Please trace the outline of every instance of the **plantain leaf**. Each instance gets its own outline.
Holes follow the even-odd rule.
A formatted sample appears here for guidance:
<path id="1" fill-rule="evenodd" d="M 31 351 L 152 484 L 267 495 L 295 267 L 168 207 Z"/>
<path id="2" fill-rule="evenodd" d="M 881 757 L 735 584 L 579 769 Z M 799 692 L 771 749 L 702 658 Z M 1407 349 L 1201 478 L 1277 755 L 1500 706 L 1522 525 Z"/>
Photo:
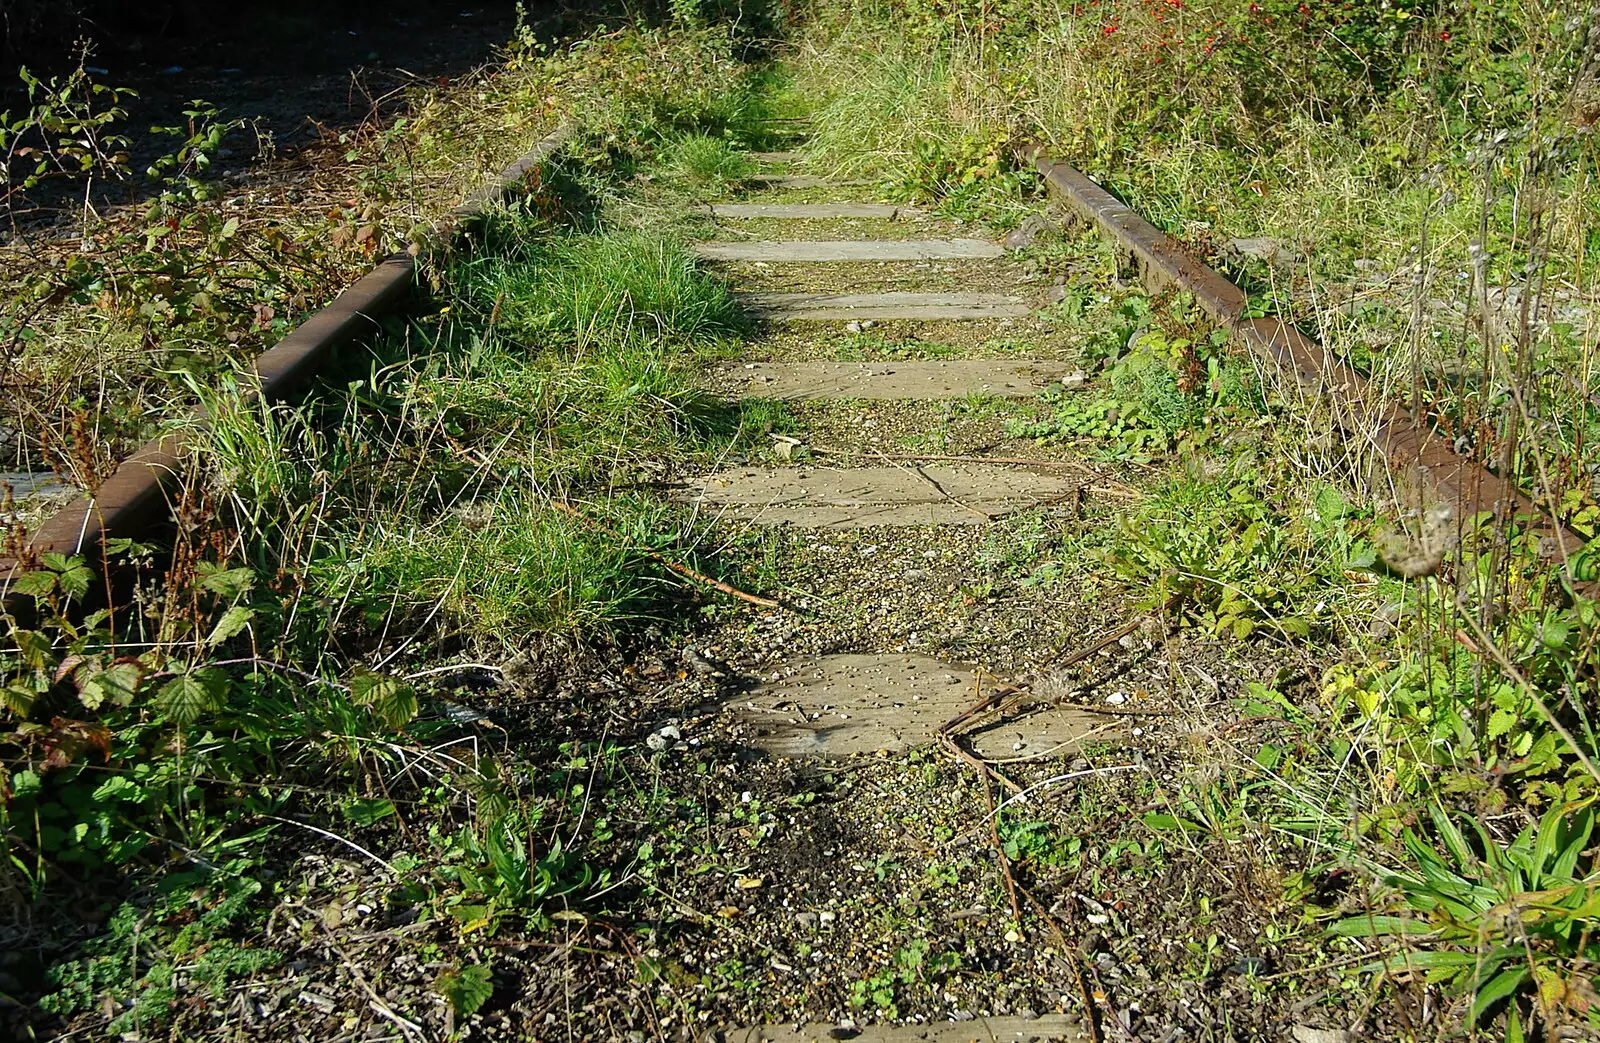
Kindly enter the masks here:
<path id="1" fill-rule="evenodd" d="M 1474 1023 L 1486 1013 L 1488 1009 L 1515 993 L 1528 978 L 1530 968 L 1525 964 L 1520 964 L 1502 971 L 1478 990 L 1471 1009 L 1470 1021 Z"/>
<path id="2" fill-rule="evenodd" d="M 1370 937 L 1392 935 L 1414 936 L 1432 934 L 1434 929 L 1430 924 L 1412 918 L 1392 915 L 1351 916 L 1328 927 L 1328 933 L 1344 937 Z"/>

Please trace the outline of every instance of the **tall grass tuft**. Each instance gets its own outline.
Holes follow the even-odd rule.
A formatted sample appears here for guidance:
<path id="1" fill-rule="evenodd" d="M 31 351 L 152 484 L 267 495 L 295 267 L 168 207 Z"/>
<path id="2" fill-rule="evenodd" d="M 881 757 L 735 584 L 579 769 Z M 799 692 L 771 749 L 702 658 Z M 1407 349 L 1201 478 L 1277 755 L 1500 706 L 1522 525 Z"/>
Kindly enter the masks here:
<path id="1" fill-rule="evenodd" d="M 461 293 L 489 317 L 503 334 L 522 339 L 531 346 L 543 338 L 585 349 L 600 344 L 639 344 L 654 338 L 699 338 L 732 335 L 741 328 L 739 309 L 727 288 L 700 270 L 689 251 L 677 243 L 630 230 L 613 230 L 593 236 L 555 236 L 527 246 L 513 259 L 488 258 L 466 263 L 457 275 Z"/>

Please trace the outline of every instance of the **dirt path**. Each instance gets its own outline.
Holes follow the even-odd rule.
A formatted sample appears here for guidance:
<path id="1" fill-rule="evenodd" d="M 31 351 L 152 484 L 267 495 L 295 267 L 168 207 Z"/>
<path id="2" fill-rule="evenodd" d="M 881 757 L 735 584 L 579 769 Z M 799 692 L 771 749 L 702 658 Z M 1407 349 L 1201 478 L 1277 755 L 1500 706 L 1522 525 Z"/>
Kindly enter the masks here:
<path id="1" fill-rule="evenodd" d="M 1182 1008 L 1202 1024 L 1222 1024 L 1206 1005 L 1238 987 L 1243 969 L 1269 965 L 1258 931 L 1271 912 L 1252 901 L 1251 879 L 1275 848 L 1175 859 L 1159 839 L 1131 839 L 1141 816 L 1168 806 L 1162 784 L 1195 767 L 1184 748 L 1244 681 L 1273 671 L 1167 632 L 1157 616 L 1096 589 L 1031 583 L 1025 571 L 1041 545 L 1084 527 L 1107 525 L 1141 493 L 1111 469 L 1007 435 L 1005 421 L 1035 414 L 1029 392 L 1081 384 L 1074 339 L 1037 316 L 1045 293 L 996 243 L 924 214 L 857 210 L 859 190 L 804 181 L 804 191 L 786 189 L 791 156 L 766 163 L 772 179 L 721 208 L 700 252 L 763 306 L 767 328 L 712 379 L 732 394 L 787 399 L 800 427 L 775 439 L 778 461 L 738 463 L 690 482 L 684 491 L 720 544 L 764 560 L 791 611 L 739 618 L 681 652 L 682 676 L 639 715 L 662 790 L 695 797 L 678 838 L 649 832 L 644 902 L 658 911 L 640 953 L 658 981 L 611 995 L 608 1033 L 666 1009 L 650 1034 L 682 1039 L 699 1024 L 730 1039 L 1099 1039 L 1083 1021 L 1086 1002 L 1103 1023 L 1174 1039 Z M 1198 961 L 1188 947 L 1196 895 L 1228 939 Z M 959 322 L 948 313 L 952 294 L 986 293 Z M 730 862 L 710 855 L 730 844 L 746 853 Z M 1206 838 L 1178 838 L 1197 854 Z"/>

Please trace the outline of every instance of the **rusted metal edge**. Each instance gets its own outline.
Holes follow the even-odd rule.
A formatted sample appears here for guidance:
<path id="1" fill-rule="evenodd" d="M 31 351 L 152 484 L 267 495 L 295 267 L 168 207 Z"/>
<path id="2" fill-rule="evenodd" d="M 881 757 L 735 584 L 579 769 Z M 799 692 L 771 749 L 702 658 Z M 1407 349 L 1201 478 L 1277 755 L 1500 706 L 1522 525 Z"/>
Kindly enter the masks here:
<path id="1" fill-rule="evenodd" d="M 468 194 L 462 203 L 432 225 L 407 252 L 385 259 L 253 362 L 251 373 L 252 392 L 273 401 L 286 398 L 314 373 L 334 348 L 378 328 L 378 320 L 405 298 L 415 282 L 416 256 L 445 244 L 493 206 L 524 185 L 529 174 L 567 142 L 571 131 L 564 127 L 546 137 L 489 182 Z M 112 535 L 136 533 L 170 508 L 169 494 L 177 484 L 192 436 L 207 423 L 202 410 L 185 426 L 150 441 L 123 460 L 94 493 L 78 496 L 44 522 L 29 540 L 29 554 L 90 554 Z M 0 610 L 14 611 L 12 584 L 20 574 L 20 561 L 0 558 Z"/>
<path id="2" fill-rule="evenodd" d="M 1282 393 L 1299 395 L 1302 407 L 1325 411 L 1355 457 L 1370 449 L 1386 462 L 1395 497 L 1410 507 L 1448 507 L 1457 533 L 1484 511 L 1517 520 L 1556 540 L 1557 553 L 1572 554 L 1583 547 L 1585 540 L 1562 527 L 1514 484 L 1455 452 L 1452 443 L 1397 404 L 1383 400 L 1367 380 L 1294 327 L 1277 319 L 1246 319 L 1247 295 L 1080 171 L 1049 156 L 1043 146 L 1031 145 L 1019 151 L 1023 159 L 1034 164 L 1050 190 L 1079 219 L 1093 225 L 1111 239 L 1153 293 L 1173 288 L 1192 294 L 1200 308 L 1277 375 Z"/>

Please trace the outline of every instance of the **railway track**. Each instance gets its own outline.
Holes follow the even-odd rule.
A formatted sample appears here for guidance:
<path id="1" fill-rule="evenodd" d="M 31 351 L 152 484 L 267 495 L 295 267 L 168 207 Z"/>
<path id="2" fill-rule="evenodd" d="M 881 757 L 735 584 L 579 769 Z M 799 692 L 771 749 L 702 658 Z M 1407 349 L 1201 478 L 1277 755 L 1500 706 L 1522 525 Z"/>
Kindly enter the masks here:
<path id="1" fill-rule="evenodd" d="M 1000 243 L 911 208 L 870 203 L 852 187 L 793 173 L 800 154 L 765 153 L 750 187 L 705 207 L 708 233 L 693 249 L 733 287 L 760 331 L 703 376 L 719 397 L 783 402 L 796 424 L 774 434 L 770 450 L 680 478 L 671 495 L 715 545 L 758 547 L 775 580 L 765 604 L 701 627 L 630 716 L 669 788 L 700 791 L 752 839 L 746 863 L 648 888 L 657 923 L 644 958 L 695 976 L 758 982 L 718 996 L 701 1025 L 652 1023 L 660 1038 L 681 1038 L 708 1025 L 729 1040 L 1094 1040 L 1137 1036 L 1138 1020 L 1117 998 L 1134 953 L 1086 942 L 1134 897 L 1087 886 L 1081 861 L 1071 884 L 1018 870 L 1025 831 L 1002 836 L 1002 811 L 1054 793 L 1062 808 L 1029 812 L 1059 826 L 1100 806 L 1147 813 L 1189 729 L 1215 726 L 1216 705 L 1254 679 L 1278 673 L 1277 651 L 1228 649 L 1170 634 L 1162 612 L 1084 590 L 1060 600 L 1020 583 L 995 596 L 995 543 L 1111 521 L 1143 495 L 1140 473 L 1009 435 L 1004 420 L 1027 419 L 1039 394 L 1071 395 L 1084 381 L 1076 346 L 1043 318 L 1051 287 L 1029 276 Z M 1538 515 L 1525 497 L 1422 433 L 1407 414 L 1379 403 L 1295 330 L 1243 319 L 1242 295 L 1079 175 L 1041 155 L 1036 159 L 1049 184 L 1117 241 L 1154 289 L 1183 289 L 1364 450 L 1370 442 L 1409 478 L 1397 484 L 1400 502 L 1446 502 L 1461 520 L 1487 509 Z M 71 504 L 35 535 L 34 553 L 82 554 L 161 515 L 180 469 L 184 438 L 172 435 L 135 453 L 96 494 Z M 256 363 L 256 395 L 288 397 L 333 347 L 363 333 L 413 285 L 414 261 L 391 258 Z M 433 233 L 446 240 L 561 146 L 553 135 Z M 890 968 L 862 984 L 841 981 L 838 968 L 865 962 Z M 917 1025 L 898 1025 L 897 995 L 916 992 Z M 1182 885 L 1199 889 L 1213 870 L 1195 864 Z M 825 1019 L 846 994 L 859 1017 Z M 1136 936 L 1157 960 L 1170 942 Z M 1557 554 L 1578 547 L 1556 528 Z"/>

